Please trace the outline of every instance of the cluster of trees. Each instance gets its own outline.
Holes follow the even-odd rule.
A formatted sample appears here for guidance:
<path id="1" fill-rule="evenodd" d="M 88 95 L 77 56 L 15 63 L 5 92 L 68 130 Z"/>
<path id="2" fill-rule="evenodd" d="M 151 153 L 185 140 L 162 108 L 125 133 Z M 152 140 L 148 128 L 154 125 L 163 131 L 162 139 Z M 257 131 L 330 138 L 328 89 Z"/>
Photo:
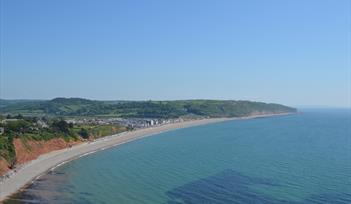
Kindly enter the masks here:
<path id="1" fill-rule="evenodd" d="M 70 134 L 70 129 L 73 128 L 73 124 L 71 123 L 67 123 L 66 121 L 62 120 L 57 120 L 53 121 L 51 125 L 52 129 L 56 131 L 57 132 L 63 133 L 66 134 Z"/>
<path id="2" fill-rule="evenodd" d="M 62 119 L 50 119 L 44 118 L 38 119 L 37 117 L 10 116 L 9 118 L 7 115 L 6 119 L 17 119 L 15 120 L 6 121 L 0 124 L 0 127 L 4 127 L 4 132 L 3 136 L 12 135 L 16 137 L 20 137 L 29 134 L 36 134 L 36 136 L 40 136 L 41 134 L 46 136 L 50 133 L 54 135 L 74 136 L 74 132 L 73 130 L 74 126 L 73 123 L 68 123 Z M 86 129 L 85 131 L 80 131 L 84 137 L 84 139 L 88 137 Z M 38 124 L 39 119 L 43 124 L 44 122 L 46 127 L 42 127 L 42 125 Z M 49 137 L 45 139 L 50 139 Z"/>
<path id="3" fill-rule="evenodd" d="M 47 130 L 51 128 L 51 129 L 56 130 L 62 130 L 62 132 L 64 132 L 68 133 L 66 128 L 61 129 L 63 124 L 64 125 L 69 125 L 63 120 L 54 120 L 50 121 L 45 117 L 40 118 L 36 117 L 31 117 L 27 116 L 25 117 L 19 114 L 15 116 L 7 115 L 5 120 L 2 116 L 0 127 L 4 127 L 5 133 L 13 133 L 19 136 L 21 136 L 21 134 L 28 133 L 35 133 L 40 129 L 45 129 Z M 43 128 L 38 124 L 37 123 L 40 119 L 43 123 L 47 123 L 51 125 L 48 127 Z M 6 120 L 7 119 L 16 119 L 14 120 Z"/>
<path id="4" fill-rule="evenodd" d="M 85 139 L 89 138 L 89 133 L 85 128 L 81 128 L 79 132 L 78 133 L 81 137 Z"/>

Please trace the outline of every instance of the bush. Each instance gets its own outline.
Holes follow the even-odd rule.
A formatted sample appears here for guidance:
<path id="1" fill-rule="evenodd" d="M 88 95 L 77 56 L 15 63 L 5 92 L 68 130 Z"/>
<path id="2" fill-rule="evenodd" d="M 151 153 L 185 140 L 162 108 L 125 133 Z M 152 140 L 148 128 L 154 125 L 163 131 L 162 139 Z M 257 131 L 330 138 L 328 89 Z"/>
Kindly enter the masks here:
<path id="1" fill-rule="evenodd" d="M 89 136 L 89 134 L 87 130 L 83 128 L 82 127 L 78 133 L 82 138 L 87 139 Z"/>
<path id="2" fill-rule="evenodd" d="M 69 134 L 70 132 L 70 126 L 66 121 L 62 120 L 58 121 L 54 121 L 52 124 L 52 128 L 56 131 L 57 131 L 61 132 L 65 134 Z"/>
<path id="3" fill-rule="evenodd" d="M 19 132 L 22 133 L 26 131 L 30 127 L 30 123 L 26 121 L 22 120 L 17 120 L 19 121 L 11 121 L 6 123 L 5 127 L 5 131 Z"/>

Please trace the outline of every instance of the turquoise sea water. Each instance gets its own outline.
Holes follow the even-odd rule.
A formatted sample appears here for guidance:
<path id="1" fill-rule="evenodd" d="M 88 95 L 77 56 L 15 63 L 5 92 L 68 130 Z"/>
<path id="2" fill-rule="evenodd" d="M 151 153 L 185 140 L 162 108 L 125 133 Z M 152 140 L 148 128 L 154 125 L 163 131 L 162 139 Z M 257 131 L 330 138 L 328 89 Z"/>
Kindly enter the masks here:
<path id="1" fill-rule="evenodd" d="M 23 192 L 16 195 L 10 202 L 73 203 L 148 203 L 153 204 L 162 203 L 166 204 L 185 203 L 351 203 L 351 110 L 341 109 L 333 110 L 305 110 L 295 115 L 226 122 L 172 131 L 136 141 L 81 158 L 59 168 L 36 181 Z"/>

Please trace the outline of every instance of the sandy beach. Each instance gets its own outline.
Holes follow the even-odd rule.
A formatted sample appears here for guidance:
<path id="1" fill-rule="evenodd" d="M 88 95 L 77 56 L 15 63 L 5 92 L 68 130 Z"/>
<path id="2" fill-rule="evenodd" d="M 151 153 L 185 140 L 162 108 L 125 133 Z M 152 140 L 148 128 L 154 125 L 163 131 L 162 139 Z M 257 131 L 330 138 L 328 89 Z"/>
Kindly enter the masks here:
<path id="1" fill-rule="evenodd" d="M 19 168 L 9 177 L 0 182 L 0 201 L 1 201 L 13 194 L 43 174 L 67 162 L 94 152 L 102 150 L 138 139 L 149 136 L 172 130 L 213 123 L 241 119 L 250 119 L 260 117 L 274 116 L 270 114 L 271 115 L 262 115 L 240 118 L 216 118 L 196 120 L 187 121 L 142 129 L 134 130 L 136 131 L 125 132 L 118 134 L 101 138 L 93 142 L 87 142 L 68 148 L 51 152 L 40 156 L 39 158 L 27 163 Z M 277 115 L 284 115 L 282 114 L 274 114 Z"/>

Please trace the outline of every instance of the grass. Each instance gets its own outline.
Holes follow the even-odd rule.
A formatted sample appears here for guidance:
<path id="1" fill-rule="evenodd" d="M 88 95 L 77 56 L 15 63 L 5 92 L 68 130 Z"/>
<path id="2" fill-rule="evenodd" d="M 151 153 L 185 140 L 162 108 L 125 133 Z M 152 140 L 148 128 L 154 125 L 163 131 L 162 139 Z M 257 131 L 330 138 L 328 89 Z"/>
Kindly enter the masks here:
<path id="1" fill-rule="evenodd" d="M 126 131 L 126 128 L 121 126 L 115 125 L 76 125 L 72 130 L 75 134 L 79 134 L 79 131 L 83 128 L 87 130 L 89 132 L 89 136 L 94 137 L 92 138 L 97 138 L 109 135 L 116 134 L 121 132 Z"/>

